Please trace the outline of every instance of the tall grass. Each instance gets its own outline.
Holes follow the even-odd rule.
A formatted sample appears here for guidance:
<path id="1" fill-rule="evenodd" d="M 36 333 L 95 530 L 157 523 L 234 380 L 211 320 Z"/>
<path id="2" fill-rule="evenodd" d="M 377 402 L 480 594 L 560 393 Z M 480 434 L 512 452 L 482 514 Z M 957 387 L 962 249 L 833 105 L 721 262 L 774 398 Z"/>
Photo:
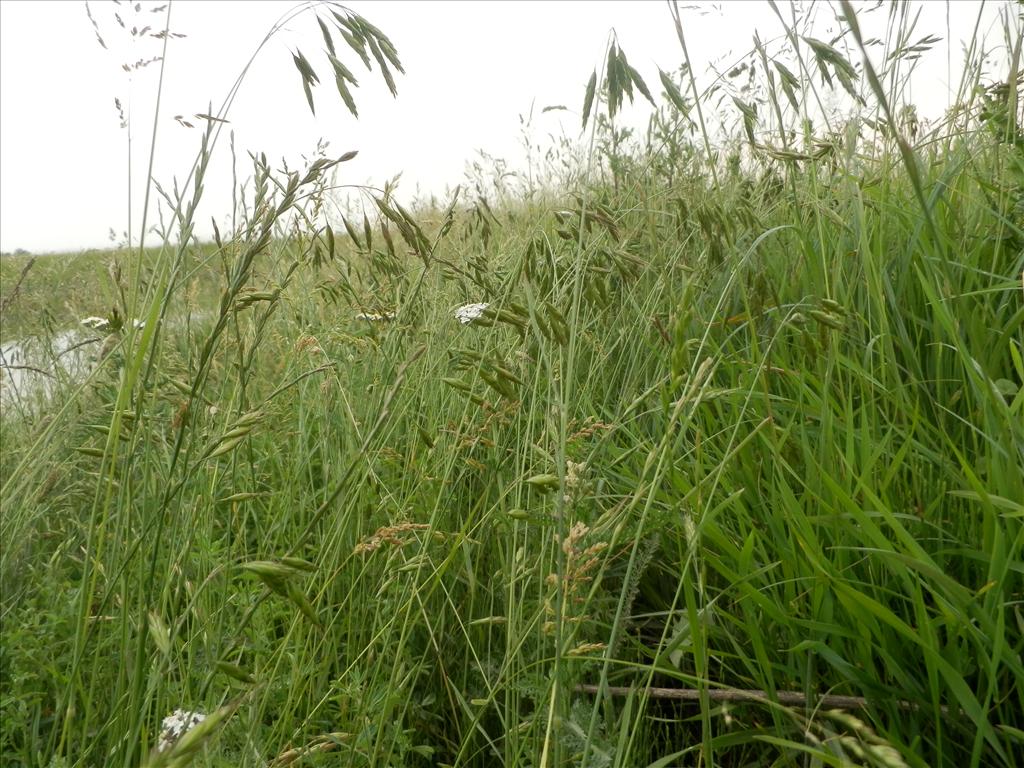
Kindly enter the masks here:
<path id="1" fill-rule="evenodd" d="M 575 183 L 493 209 L 483 195 L 411 214 L 390 190 L 365 190 L 366 216 L 328 223 L 331 161 L 324 156 L 300 171 L 280 175 L 254 154 L 248 208 L 207 253 L 192 246 L 193 217 L 224 110 L 207 121 L 188 196 L 173 199 L 178 236 L 124 293 L 124 315 L 146 320 L 115 335 L 90 375 L 29 415 L 9 417 L 2 434 L 2 754 L 5 765 L 158 765 L 1013 766 L 1024 753 L 1024 528 L 1024 209 L 1019 101 L 1021 20 L 1004 8 L 1007 62 L 1002 83 L 982 83 L 976 60 L 968 60 L 960 101 L 941 124 L 920 127 L 903 107 L 900 85 L 913 59 L 912 21 L 893 5 L 889 40 L 874 50 L 843 3 L 846 48 L 800 36 L 792 15 L 778 14 L 792 59 L 759 40 L 746 60 L 749 88 L 663 73 L 657 99 L 612 40 L 584 95 L 590 167 L 569 171 Z M 350 103 L 341 39 L 369 66 L 401 70 L 390 42 L 364 19 L 336 7 L 317 9 L 341 94 Z M 208 315 L 173 324 L 192 275 L 221 275 Z M 630 137 L 616 120 L 624 100 L 638 94 L 658 107 L 645 137 Z M 161 719 L 177 708 L 209 717 L 161 752 Z M 846 119 L 820 112 L 828 82 L 865 103 Z M 294 60 L 313 107 L 314 64 L 298 53 Z M 735 123 L 710 116 L 721 92 L 733 95 Z"/>

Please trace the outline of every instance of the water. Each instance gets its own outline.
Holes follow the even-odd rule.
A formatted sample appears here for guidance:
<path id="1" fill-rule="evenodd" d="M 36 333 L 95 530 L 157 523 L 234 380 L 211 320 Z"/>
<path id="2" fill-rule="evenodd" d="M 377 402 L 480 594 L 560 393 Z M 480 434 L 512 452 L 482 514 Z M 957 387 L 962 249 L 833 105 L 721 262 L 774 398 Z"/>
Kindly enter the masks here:
<path id="1" fill-rule="evenodd" d="M 108 320 L 96 317 L 81 320 L 82 327 L 67 329 L 55 334 L 52 339 L 38 338 L 20 339 L 0 346 L 0 416 L 13 410 L 25 413 L 50 399 L 61 383 L 81 382 L 90 372 L 101 355 L 104 342 L 110 338 Z M 198 310 L 185 315 L 171 318 L 168 322 L 169 327 L 179 327 L 186 321 L 193 323 L 205 322 L 213 316 L 210 311 Z M 142 321 L 134 320 L 135 328 L 142 328 Z"/>
<path id="2" fill-rule="evenodd" d="M 34 338 L 17 340 L 3 345 L 0 349 L 0 413 L 5 413 L 12 409 L 23 410 L 40 401 L 50 399 L 59 381 L 80 379 L 88 373 L 98 353 L 104 338 L 93 331 L 82 329 L 70 329 L 59 332 L 50 340 Z"/>

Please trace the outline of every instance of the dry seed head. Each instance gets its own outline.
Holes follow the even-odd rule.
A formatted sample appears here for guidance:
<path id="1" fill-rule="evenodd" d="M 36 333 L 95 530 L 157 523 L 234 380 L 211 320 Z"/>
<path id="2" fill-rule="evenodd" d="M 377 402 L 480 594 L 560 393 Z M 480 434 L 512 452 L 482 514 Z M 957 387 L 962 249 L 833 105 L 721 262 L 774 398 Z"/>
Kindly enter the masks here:
<path id="1" fill-rule="evenodd" d="M 564 540 L 562 544 L 563 551 L 567 556 L 571 557 L 578 554 L 578 549 L 577 544 L 589 531 L 589 527 L 581 521 L 577 521 L 572 527 L 568 535 Z"/>
<path id="2" fill-rule="evenodd" d="M 587 466 L 585 462 L 575 462 L 571 460 L 566 460 L 566 472 L 565 485 L 567 492 L 563 498 L 565 503 L 569 504 L 585 493 L 587 486 L 586 478 Z"/>
<path id="3" fill-rule="evenodd" d="M 386 543 L 396 547 L 404 546 L 411 537 L 402 538 L 402 534 L 420 531 L 427 531 L 431 527 L 427 524 L 404 523 L 399 525 L 381 527 L 373 534 L 359 542 L 353 550 L 354 554 L 362 554 L 375 551 Z"/>
<path id="4" fill-rule="evenodd" d="M 611 429 L 613 425 L 598 421 L 593 421 L 580 428 L 571 435 L 566 442 L 574 442 L 578 440 L 589 438 L 599 430 L 604 430 Z"/>
<path id="5" fill-rule="evenodd" d="M 572 649 L 567 654 L 575 656 L 602 651 L 607 647 L 605 643 L 595 642 L 591 643 L 583 643 Z"/>
<path id="6" fill-rule="evenodd" d="M 323 354 L 323 350 L 315 336 L 309 335 L 303 335 L 295 343 L 295 352 L 301 352 L 307 349 L 316 354 Z"/>

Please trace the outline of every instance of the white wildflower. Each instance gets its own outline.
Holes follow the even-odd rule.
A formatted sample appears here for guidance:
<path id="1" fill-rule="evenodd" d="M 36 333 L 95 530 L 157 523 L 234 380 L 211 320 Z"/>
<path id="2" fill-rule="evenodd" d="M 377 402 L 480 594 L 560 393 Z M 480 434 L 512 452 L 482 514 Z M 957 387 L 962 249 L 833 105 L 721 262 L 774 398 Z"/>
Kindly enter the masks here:
<path id="1" fill-rule="evenodd" d="M 205 720 L 206 714 L 177 709 L 173 713 L 163 719 L 159 742 L 157 748 L 158 752 L 163 752 L 169 749 L 187 732 Z"/>
<path id="2" fill-rule="evenodd" d="M 385 322 L 394 320 L 395 316 L 393 312 L 371 313 L 360 312 L 356 316 L 356 320 L 363 320 L 371 322 Z"/>
<path id="3" fill-rule="evenodd" d="M 104 318 L 95 316 L 92 316 L 81 319 L 80 323 L 82 326 L 96 330 L 104 330 L 109 328 L 110 324 L 108 320 Z"/>
<path id="4" fill-rule="evenodd" d="M 139 320 L 137 319 L 133 321 L 133 325 L 135 329 L 141 329 L 145 327 L 145 321 Z"/>
<path id="5" fill-rule="evenodd" d="M 462 324 L 468 324 L 481 317 L 483 313 L 488 307 L 489 303 L 470 303 L 462 306 L 456 309 L 454 313 L 455 318 Z"/>

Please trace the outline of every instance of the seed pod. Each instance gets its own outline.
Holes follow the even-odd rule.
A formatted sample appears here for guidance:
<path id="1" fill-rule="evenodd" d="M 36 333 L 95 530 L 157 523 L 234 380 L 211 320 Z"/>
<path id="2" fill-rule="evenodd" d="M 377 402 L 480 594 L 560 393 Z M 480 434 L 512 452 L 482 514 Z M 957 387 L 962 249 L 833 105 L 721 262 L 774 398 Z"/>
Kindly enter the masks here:
<path id="1" fill-rule="evenodd" d="M 316 571 L 316 566 L 305 559 L 289 556 L 285 556 L 280 559 L 281 564 L 285 565 L 291 568 L 307 572 L 312 572 Z"/>
<path id="2" fill-rule="evenodd" d="M 823 325 L 838 330 L 843 329 L 844 325 L 843 318 L 831 313 L 819 310 L 809 310 L 808 314 L 817 321 Z"/>
<path id="3" fill-rule="evenodd" d="M 536 475 L 529 478 L 524 482 L 541 490 L 556 490 L 560 485 L 558 476 L 549 473 Z"/>
<path id="4" fill-rule="evenodd" d="M 150 611 L 148 615 L 148 626 L 150 634 L 161 653 L 165 655 L 170 654 L 171 646 L 170 632 L 160 616 L 155 611 Z"/>
<path id="5" fill-rule="evenodd" d="M 268 494 L 259 492 L 240 492 L 222 498 L 218 500 L 219 502 L 228 503 L 250 500 L 253 499 L 268 496 Z"/>
<path id="6" fill-rule="evenodd" d="M 280 562 L 270 561 L 251 561 L 246 563 L 241 564 L 240 568 L 253 574 L 262 579 L 271 578 L 284 580 L 291 578 L 296 575 L 297 570 L 293 567 Z"/>
<path id="7" fill-rule="evenodd" d="M 468 393 L 472 391 L 471 386 L 465 382 L 459 379 L 446 377 L 442 378 L 442 382 L 458 390 Z"/>
<path id="8" fill-rule="evenodd" d="M 221 441 L 213 451 L 209 453 L 208 458 L 216 458 L 230 452 L 244 440 L 246 435 L 242 434 Z"/>
<path id="9" fill-rule="evenodd" d="M 316 625 L 320 625 L 320 620 L 312 604 L 308 599 L 305 594 L 295 583 L 290 581 L 286 586 L 287 597 L 293 602 L 306 617 Z"/>
<path id="10" fill-rule="evenodd" d="M 480 371 L 479 376 L 492 388 L 502 396 L 510 400 L 517 400 L 515 391 L 504 381 L 486 371 Z"/>
<path id="11" fill-rule="evenodd" d="M 242 682 L 250 684 L 256 683 L 256 679 L 248 672 L 238 665 L 223 661 L 217 661 L 214 666 L 229 677 Z"/>
<path id="12" fill-rule="evenodd" d="M 560 344 L 567 343 L 569 337 L 568 326 L 561 314 L 554 305 L 549 302 L 545 302 L 549 324 L 556 341 Z"/>
<path id="13" fill-rule="evenodd" d="M 428 449 L 434 447 L 434 440 L 426 429 L 417 423 L 416 429 L 419 436 Z"/>

